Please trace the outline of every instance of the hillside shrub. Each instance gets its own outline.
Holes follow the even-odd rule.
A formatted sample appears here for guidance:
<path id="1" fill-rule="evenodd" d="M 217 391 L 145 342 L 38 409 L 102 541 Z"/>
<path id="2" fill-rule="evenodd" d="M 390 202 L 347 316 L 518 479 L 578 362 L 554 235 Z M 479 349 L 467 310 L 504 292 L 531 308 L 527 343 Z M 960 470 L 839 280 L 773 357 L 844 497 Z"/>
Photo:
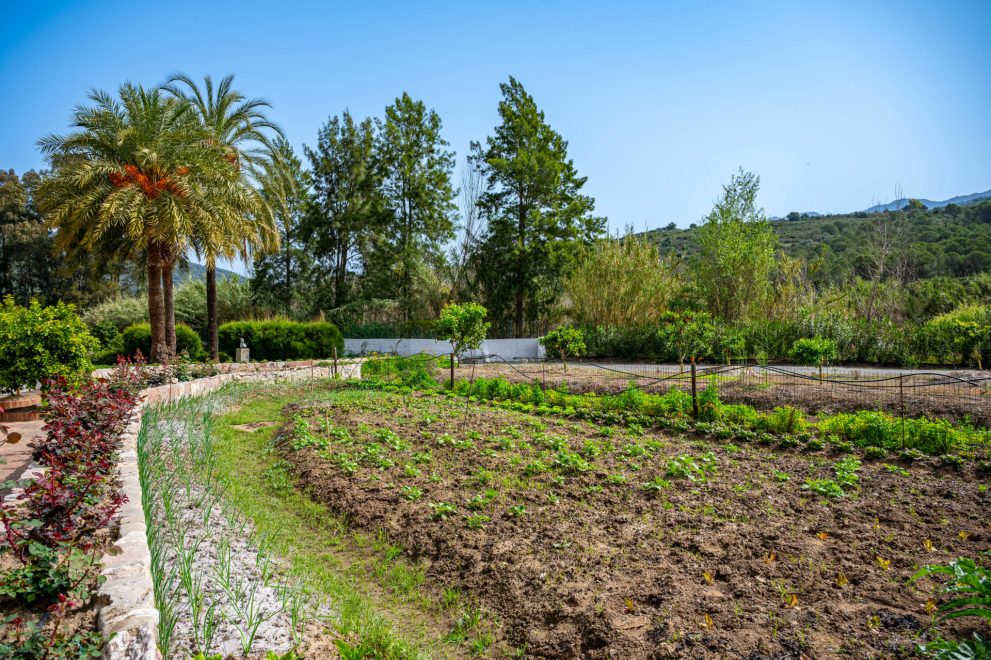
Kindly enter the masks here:
<path id="1" fill-rule="evenodd" d="M 249 281 L 235 277 L 217 277 L 217 316 L 220 323 L 230 322 L 253 318 L 256 314 L 256 308 Z M 205 340 L 207 335 L 207 321 L 206 288 L 205 279 L 187 279 L 176 287 L 174 295 L 175 314 L 176 320 L 191 327 Z"/>
<path id="2" fill-rule="evenodd" d="M 15 304 L 13 297 L 7 296 L 0 307 L 0 393 L 15 393 L 23 388 L 32 388 L 48 380 L 61 377 L 73 385 L 80 383 L 92 368 L 88 357 L 98 346 L 98 341 L 92 337 L 72 306 L 60 302 L 53 306 L 43 307 L 34 299 L 25 308 Z"/>
<path id="3" fill-rule="evenodd" d="M 344 345 L 342 334 L 334 324 L 325 321 L 305 322 L 297 322 L 279 319 L 263 321 L 240 321 L 223 324 L 218 330 L 220 350 L 229 355 L 234 355 L 242 337 L 250 350 L 250 359 L 264 361 L 320 359 L 331 357 L 335 348 L 339 355 L 343 355 Z"/>
<path id="4" fill-rule="evenodd" d="M 347 338 L 357 338 L 361 339 L 378 338 L 390 338 L 399 337 L 398 329 L 392 324 L 375 321 L 361 324 L 350 323 L 341 326 L 342 334 Z"/>
<path id="5" fill-rule="evenodd" d="M 82 316 L 85 323 L 92 329 L 105 324 L 113 325 L 118 331 L 122 331 L 129 326 L 148 322 L 148 303 L 146 298 L 138 296 L 130 297 L 122 296 L 105 301 L 87 309 Z"/>
<path id="6" fill-rule="evenodd" d="M 137 324 L 126 328 L 122 334 L 122 341 L 124 354 L 130 357 L 135 356 L 138 350 L 146 356 L 151 354 L 151 330 L 149 324 Z M 201 339 L 194 330 L 183 324 L 176 324 L 176 354 L 186 353 L 192 360 L 201 360 L 205 355 Z"/>
<path id="7" fill-rule="evenodd" d="M 986 356 L 991 350 L 991 307 L 978 305 L 964 305 L 950 312 L 931 319 L 918 330 L 917 350 L 926 355 L 927 359 L 937 362 L 958 363 L 962 364 L 967 363 L 982 367 Z"/>
<path id="8" fill-rule="evenodd" d="M 838 356 L 837 343 L 833 340 L 819 337 L 797 339 L 792 346 L 789 355 L 793 362 L 800 365 L 821 366 L 835 361 Z"/>

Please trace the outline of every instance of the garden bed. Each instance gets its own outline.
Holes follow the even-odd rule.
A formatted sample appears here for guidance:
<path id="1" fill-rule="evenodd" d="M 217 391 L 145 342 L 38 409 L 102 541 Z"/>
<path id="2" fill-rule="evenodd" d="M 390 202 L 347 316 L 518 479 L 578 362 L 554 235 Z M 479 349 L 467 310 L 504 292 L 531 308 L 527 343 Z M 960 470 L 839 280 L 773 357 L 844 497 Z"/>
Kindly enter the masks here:
<path id="1" fill-rule="evenodd" d="M 991 427 L 991 381 L 984 380 L 982 388 L 952 382 L 940 386 L 926 385 L 907 377 L 906 387 L 900 390 L 897 381 L 879 383 L 865 377 L 860 385 L 852 378 L 840 384 L 772 373 L 731 372 L 727 374 L 699 378 L 699 389 L 715 382 L 723 401 L 751 405 L 763 411 L 784 405 L 793 406 L 810 413 L 852 412 L 865 409 L 880 410 L 896 414 L 922 415 L 960 421 L 965 420 Z M 593 366 L 571 365 L 566 371 L 559 363 L 522 363 L 513 366 L 503 364 L 465 365 L 455 369 L 455 379 L 502 378 L 512 383 L 538 383 L 547 388 L 577 393 L 617 394 L 629 388 L 632 383 L 645 392 L 663 392 L 674 386 L 690 390 L 688 368 L 683 378 L 669 378 L 672 372 L 650 370 L 639 374 L 614 371 Z M 986 372 L 959 372 L 958 378 L 987 378 Z"/>
<path id="2" fill-rule="evenodd" d="M 370 389 L 336 391 L 323 402 L 287 409 L 291 419 L 280 433 L 279 452 L 290 462 L 303 490 L 360 529 L 381 530 L 413 560 L 425 563 L 427 583 L 457 585 L 470 605 L 452 632 L 454 642 L 467 639 L 479 653 L 501 646 L 534 657 L 807 657 L 912 655 L 914 645 L 929 638 L 935 594 L 931 582 L 906 583 L 921 565 L 979 553 L 989 545 L 987 480 L 969 463 L 956 472 L 929 458 L 910 464 L 867 461 L 826 451 L 782 450 L 750 444 L 592 424 L 504 410 L 456 398 L 394 394 Z M 963 620 L 940 628 L 952 636 L 968 634 L 974 627 Z M 484 636 L 472 632 L 480 619 L 500 622 Z"/>

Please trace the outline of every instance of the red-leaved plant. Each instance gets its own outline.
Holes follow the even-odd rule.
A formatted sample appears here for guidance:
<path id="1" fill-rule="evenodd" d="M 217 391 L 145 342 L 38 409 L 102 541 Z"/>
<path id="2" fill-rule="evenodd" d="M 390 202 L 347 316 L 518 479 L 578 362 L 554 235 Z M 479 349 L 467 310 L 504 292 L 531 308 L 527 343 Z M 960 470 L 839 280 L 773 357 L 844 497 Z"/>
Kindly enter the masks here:
<path id="1" fill-rule="evenodd" d="M 42 633 L 43 623 L 32 627 L 32 635 L 41 636 L 55 645 L 62 618 L 68 610 L 88 603 L 99 580 L 97 554 L 94 549 L 98 532 L 108 526 L 126 498 L 117 488 L 114 471 L 122 433 L 139 400 L 140 366 L 121 362 L 110 379 L 89 382 L 75 390 L 63 380 L 50 381 L 46 390 L 45 438 L 33 445 L 33 457 L 48 469 L 39 479 L 16 482 L 23 492 L 12 502 L 0 502 L 0 552 L 9 552 L 18 560 L 19 566 L 0 574 L 0 602 L 7 600 L 25 604 L 50 603 L 48 632 Z M 23 644 L 24 629 L 18 624 L 16 631 L 0 635 L 0 652 L 5 644 L 3 638 L 12 635 Z"/>

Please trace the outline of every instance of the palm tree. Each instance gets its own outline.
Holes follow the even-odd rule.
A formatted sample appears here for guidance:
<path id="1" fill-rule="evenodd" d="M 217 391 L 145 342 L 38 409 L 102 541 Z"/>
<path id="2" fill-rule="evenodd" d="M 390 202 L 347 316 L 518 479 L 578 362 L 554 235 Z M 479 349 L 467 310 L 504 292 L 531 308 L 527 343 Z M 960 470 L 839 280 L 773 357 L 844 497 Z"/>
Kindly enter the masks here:
<path id="1" fill-rule="evenodd" d="M 234 75 L 228 75 L 215 87 L 211 76 L 205 76 L 202 90 L 190 76 L 179 73 L 170 77 L 163 89 L 175 97 L 188 101 L 198 114 L 212 142 L 221 148 L 233 167 L 247 179 L 257 183 L 279 176 L 280 163 L 273 140 L 284 139 L 281 129 L 266 117 L 265 110 L 271 108 L 271 104 L 262 99 L 249 99 L 233 88 Z M 206 258 L 206 275 L 208 347 L 212 360 L 218 360 L 219 352 L 216 288 L 216 257 L 232 258 L 239 255 L 246 259 L 253 249 L 275 249 L 278 244 L 278 237 L 271 209 L 259 207 L 250 210 L 234 234 L 216 237 L 222 239 L 219 243 L 202 236 L 197 243 Z M 238 241 L 225 240 L 235 236 Z"/>
<path id="2" fill-rule="evenodd" d="M 97 90 L 89 94 L 94 106 L 79 106 L 74 112 L 72 125 L 75 130 L 66 136 L 52 135 L 39 141 L 42 152 L 49 158 L 53 172 L 39 187 L 39 202 L 50 226 L 57 230 L 57 246 L 71 252 L 112 249 L 146 267 L 153 361 L 166 362 L 175 354 L 174 308 L 171 302 L 172 269 L 197 236 L 219 236 L 234 230 L 245 212 L 254 208 L 258 194 L 232 169 L 224 151 L 212 143 L 189 103 L 126 82 L 115 97 Z"/>

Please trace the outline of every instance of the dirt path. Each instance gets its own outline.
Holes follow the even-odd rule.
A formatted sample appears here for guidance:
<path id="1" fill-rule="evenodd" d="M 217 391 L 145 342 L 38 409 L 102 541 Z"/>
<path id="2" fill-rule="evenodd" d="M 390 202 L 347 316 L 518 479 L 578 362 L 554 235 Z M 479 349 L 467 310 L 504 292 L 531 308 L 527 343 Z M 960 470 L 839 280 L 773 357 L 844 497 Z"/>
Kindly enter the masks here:
<path id="1" fill-rule="evenodd" d="M 34 421 L 30 422 L 6 422 L 2 424 L 7 430 L 8 435 L 5 442 L 0 445 L 0 481 L 11 480 L 18 478 L 31 462 L 31 455 L 32 451 L 30 444 L 36 439 L 44 437 L 43 427 L 44 421 Z M 11 441 L 12 434 L 20 434 L 20 439 L 15 442 Z M 6 494 L 5 489 L 0 495 Z"/>

